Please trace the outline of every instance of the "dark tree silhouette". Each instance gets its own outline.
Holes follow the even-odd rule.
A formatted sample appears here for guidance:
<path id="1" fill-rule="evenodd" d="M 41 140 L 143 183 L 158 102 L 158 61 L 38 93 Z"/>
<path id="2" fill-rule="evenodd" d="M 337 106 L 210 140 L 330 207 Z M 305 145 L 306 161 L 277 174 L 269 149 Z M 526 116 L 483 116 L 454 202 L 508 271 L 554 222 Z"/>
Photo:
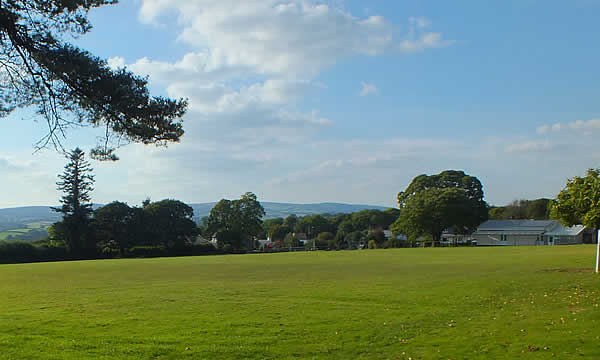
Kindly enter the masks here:
<path id="1" fill-rule="evenodd" d="M 90 125 L 104 128 L 105 137 L 91 153 L 92 157 L 102 160 L 118 160 L 113 150 L 124 142 L 165 145 L 169 142 L 178 142 L 183 133 L 180 119 L 186 111 L 187 101 L 182 99 L 174 100 L 162 97 L 150 97 L 146 78 L 137 76 L 125 69 L 114 70 L 108 67 L 107 62 L 63 40 L 68 36 L 75 37 L 87 33 L 92 27 L 87 18 L 90 9 L 109 4 L 115 4 L 117 0 L 0 0 L 0 117 L 5 116 L 16 108 L 35 106 L 39 115 L 45 118 L 48 128 L 48 134 L 36 144 L 38 149 L 51 145 L 62 150 L 61 141 L 65 136 L 65 130 L 71 125 Z"/>
<path id="2" fill-rule="evenodd" d="M 60 233 L 60 237 L 65 241 L 68 248 L 74 253 L 79 254 L 93 250 L 95 246 L 90 229 L 90 216 L 92 212 L 92 207 L 90 194 L 93 189 L 94 177 L 92 173 L 93 170 L 85 159 L 85 153 L 77 147 L 67 155 L 69 161 L 63 173 L 59 175 L 58 190 L 65 192 L 60 201 L 63 206 L 52 209 L 63 214 L 63 222 L 55 224 L 56 230 Z"/>

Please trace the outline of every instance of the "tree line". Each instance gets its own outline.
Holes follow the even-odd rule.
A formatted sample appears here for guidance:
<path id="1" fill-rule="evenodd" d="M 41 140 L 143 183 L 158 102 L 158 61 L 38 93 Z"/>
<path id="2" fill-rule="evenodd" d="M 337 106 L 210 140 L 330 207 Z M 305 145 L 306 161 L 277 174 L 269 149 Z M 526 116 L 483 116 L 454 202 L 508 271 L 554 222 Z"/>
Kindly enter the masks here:
<path id="1" fill-rule="evenodd" d="M 495 220 L 521 219 L 544 220 L 549 220 L 551 217 L 551 211 L 553 204 L 553 200 L 545 198 L 539 198 L 541 199 L 529 200 L 523 199 L 515 200 L 506 206 L 490 206 L 489 213 L 489 218 Z"/>
<path id="2" fill-rule="evenodd" d="M 264 220 L 265 211 L 254 193 L 249 192 L 234 200 L 221 199 L 212 209 L 209 216 L 195 223 L 193 209 L 181 201 L 170 199 L 153 202 L 148 198 L 139 207 L 116 201 L 93 211 L 91 200 L 94 181 L 93 170 L 80 149 L 76 148 L 68 154 L 68 162 L 57 183 L 58 189 L 62 191 L 61 206 L 53 209 L 63 215 L 62 221 L 53 224 L 48 231 L 48 237 L 35 242 L 0 242 L 0 262 L 152 256 L 161 256 L 270 251 L 303 247 L 311 249 L 366 249 L 414 246 L 417 242 L 424 247 L 427 242 L 432 246 L 440 244 L 443 232 L 449 231 L 455 234 L 469 234 L 489 218 L 495 219 L 510 218 L 559 219 L 566 225 L 582 224 L 596 229 L 599 224 L 597 193 L 600 188 L 600 170 L 589 170 L 586 177 L 569 179 L 566 188 L 559 193 L 557 199 L 520 200 L 503 207 L 490 207 L 484 200 L 483 186 L 477 178 L 461 171 L 449 170 L 433 175 L 419 175 L 405 189 L 397 194 L 399 209 L 365 210 L 348 214 L 324 214 L 299 217 L 295 215 Z"/>

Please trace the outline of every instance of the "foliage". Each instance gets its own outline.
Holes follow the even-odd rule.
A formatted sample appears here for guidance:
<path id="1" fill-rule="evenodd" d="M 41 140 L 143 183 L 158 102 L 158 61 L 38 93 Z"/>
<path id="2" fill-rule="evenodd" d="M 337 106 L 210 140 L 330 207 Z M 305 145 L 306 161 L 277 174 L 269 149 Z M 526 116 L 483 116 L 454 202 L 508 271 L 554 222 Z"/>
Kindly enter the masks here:
<path id="1" fill-rule="evenodd" d="M 298 221 L 298 219 L 297 215 L 293 214 L 289 214 L 284 220 L 283 224 L 286 228 L 290 229 L 294 229 L 295 226 Z"/>
<path id="2" fill-rule="evenodd" d="M 92 173 L 93 170 L 90 165 L 85 159 L 85 154 L 80 148 L 76 148 L 66 156 L 69 161 L 65 167 L 63 174 L 58 175 L 59 181 L 57 182 L 58 190 L 64 192 L 61 201 L 62 207 L 53 209 L 57 212 L 67 215 L 85 217 L 89 217 L 92 211 L 92 207 L 90 194 L 93 189 L 94 177 Z"/>
<path id="3" fill-rule="evenodd" d="M 268 235 L 271 239 L 272 243 L 277 241 L 282 240 L 289 234 L 290 234 L 290 230 L 286 227 L 278 224 L 278 225 L 273 226 L 270 230 Z"/>
<path id="4" fill-rule="evenodd" d="M 264 220 L 263 224 L 263 228 L 266 234 L 270 234 L 273 227 L 277 225 L 281 226 L 284 222 L 284 219 L 280 217 L 276 218 L 273 218 Z"/>
<path id="5" fill-rule="evenodd" d="M 366 244 L 367 239 L 363 231 L 355 231 L 348 234 L 344 237 L 344 240 L 348 249 L 358 249 L 362 247 Z"/>
<path id="6" fill-rule="evenodd" d="M 461 171 L 448 170 L 436 175 L 429 176 L 425 175 L 417 176 L 406 189 L 398 194 L 398 202 L 401 212 L 397 221 L 391 226 L 395 234 L 402 233 L 414 239 L 424 234 L 430 234 L 434 240 L 433 244 L 439 240 L 443 231 L 449 229 L 459 234 L 465 234 L 476 229 L 478 225 L 488 219 L 488 207 L 483 199 L 484 195 L 482 185 L 476 177 L 467 175 Z"/>
<path id="7" fill-rule="evenodd" d="M 45 244 L 27 241 L 16 241 L 0 241 L 0 263 L 20 263 L 44 261 L 66 260 L 70 258 L 70 254 L 67 253 L 66 248 L 60 247 L 49 246 Z"/>
<path id="8" fill-rule="evenodd" d="M 193 219 L 193 208 L 180 201 L 168 199 L 152 203 L 144 207 L 144 212 L 148 214 L 149 221 L 148 225 L 153 235 L 155 245 L 161 245 L 167 248 L 182 248 L 189 245 L 194 237 L 198 234 L 196 225 Z"/>
<path id="9" fill-rule="evenodd" d="M 150 96 L 147 85 L 147 79 L 133 74 L 125 69 L 111 70 L 107 62 L 63 40 L 69 36 L 75 37 L 87 33 L 92 27 L 87 18 L 88 10 L 109 4 L 115 4 L 116 0 L 10 0 L 0 2 L 0 117 L 8 114 L 17 107 L 36 106 L 38 114 L 45 118 L 50 132 L 36 146 L 43 147 L 49 144 L 60 147 L 60 140 L 69 126 L 84 124 L 105 128 L 106 137 L 98 147 L 92 151 L 92 156 L 107 160 L 116 160 L 113 146 L 118 146 L 122 140 L 151 144 L 162 144 L 179 140 L 183 133 L 180 119 L 186 111 L 187 101 Z"/>
<path id="10" fill-rule="evenodd" d="M 300 240 L 292 233 L 287 233 L 285 236 L 283 245 L 286 247 L 300 247 L 301 245 Z"/>
<path id="11" fill-rule="evenodd" d="M 293 230 L 298 233 L 306 233 L 308 238 L 311 239 L 323 232 L 327 232 L 331 231 L 331 225 L 325 217 L 321 215 L 311 215 L 300 218 Z"/>
<path id="12" fill-rule="evenodd" d="M 135 244 L 137 238 L 134 227 L 134 219 L 135 215 L 133 209 L 126 204 L 121 202 L 116 201 L 94 211 L 94 215 L 93 224 L 98 245 L 101 249 L 108 248 L 115 249 L 123 256 L 128 248 Z"/>
<path id="13" fill-rule="evenodd" d="M 34 245 L 29 242 L 21 241 L 0 241 L 0 263 L 15 262 L 28 262 L 37 261 L 39 257 L 37 249 Z"/>
<path id="14" fill-rule="evenodd" d="M 233 230 L 223 230 L 216 233 L 217 245 L 219 249 L 223 249 L 227 252 L 247 250 L 246 243 L 242 240 L 244 240 L 244 236 L 240 232 Z"/>
<path id="15" fill-rule="evenodd" d="M 396 221 L 399 216 L 400 211 L 397 209 L 388 209 L 384 211 L 374 209 L 372 210 L 364 210 L 351 214 L 351 221 L 355 229 L 360 230 L 366 230 L 378 228 L 383 229 L 387 229 L 390 225 Z"/>
<path id="16" fill-rule="evenodd" d="M 218 234 L 222 232 L 229 232 L 223 239 L 234 239 L 231 233 L 236 233 L 245 241 L 245 245 L 236 241 L 230 243 L 235 250 L 253 247 L 252 239 L 262 230 L 262 218 L 265 214 L 264 209 L 258 200 L 255 194 L 248 192 L 239 199 L 231 201 L 232 200 L 223 199 L 216 204 L 211 211 L 208 221 L 208 226 L 209 232 Z"/>
<path id="17" fill-rule="evenodd" d="M 317 239 L 318 242 L 327 242 L 330 240 L 334 239 L 334 234 L 330 232 L 322 232 L 318 234 Z"/>
<path id="18" fill-rule="evenodd" d="M 593 229 L 600 229 L 600 169 L 588 169 L 584 177 L 574 177 L 568 180 L 564 189 L 558 194 L 556 200 L 552 203 L 551 214 L 553 218 L 559 220 L 566 226 L 570 226 L 582 224 Z"/>
<path id="19" fill-rule="evenodd" d="M 90 194 L 93 190 L 94 176 L 91 174 L 93 170 L 85 159 L 85 153 L 77 147 L 66 156 L 69 161 L 65 167 L 63 174 L 59 174 L 59 181 L 57 182 L 58 190 L 64 193 L 60 201 L 62 205 L 60 208 L 53 208 L 54 211 L 59 212 L 63 214 L 63 220 L 55 225 L 54 231 L 65 243 L 68 249 L 75 254 L 81 255 L 86 254 L 92 254 L 95 250 L 95 242 L 90 225 L 90 218 L 92 211 L 92 206 Z"/>
<path id="20" fill-rule="evenodd" d="M 375 231 L 370 231 L 367 237 L 367 239 L 370 243 L 370 241 L 375 241 L 376 245 L 380 248 L 386 240 L 387 240 L 383 232 L 384 231 L 377 230 Z"/>
<path id="21" fill-rule="evenodd" d="M 550 218 L 550 206 L 551 200 L 543 198 L 533 200 L 525 200 L 523 199 L 514 201 L 510 204 L 504 207 L 490 207 L 489 212 L 489 218 L 494 220 L 515 219 L 523 219 L 546 220 Z"/>
<path id="22" fill-rule="evenodd" d="M 164 256 L 166 250 L 164 246 L 135 246 L 131 248 L 128 252 L 129 256 L 138 258 L 155 257 Z"/>

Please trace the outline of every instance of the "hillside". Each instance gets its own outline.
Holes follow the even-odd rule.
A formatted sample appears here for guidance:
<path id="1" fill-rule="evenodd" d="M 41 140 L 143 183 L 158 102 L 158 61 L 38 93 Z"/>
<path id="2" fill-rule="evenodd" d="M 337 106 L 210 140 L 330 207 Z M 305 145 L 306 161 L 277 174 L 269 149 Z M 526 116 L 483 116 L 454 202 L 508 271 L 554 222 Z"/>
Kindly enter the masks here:
<path id="1" fill-rule="evenodd" d="M 285 217 L 291 214 L 295 214 L 298 216 L 303 216 L 317 214 L 323 214 L 327 213 L 331 214 L 344 213 L 351 213 L 366 209 L 376 209 L 383 210 L 387 209 L 386 207 L 367 205 L 361 205 L 337 203 L 296 204 L 292 203 L 262 202 L 261 203 L 265 210 L 266 214 L 265 218 Z M 209 203 L 189 204 L 194 208 L 194 213 L 197 218 L 201 218 L 209 215 L 210 211 L 216 202 Z"/>
<path id="2" fill-rule="evenodd" d="M 297 204 L 291 203 L 261 202 L 266 212 L 266 218 L 285 217 L 291 214 L 295 214 L 299 216 L 328 213 L 331 214 L 356 212 L 365 209 L 376 209 L 385 210 L 386 207 L 367 205 L 361 205 L 337 203 Z M 60 221 L 61 215 L 52 211 L 50 207 L 44 206 L 33 206 L 31 207 L 24 207 L 0 209 L 0 224 L 21 224 L 42 221 Z M 209 215 L 210 211 L 216 202 L 200 203 L 190 204 L 194 210 L 195 215 L 198 219 Z M 94 207 L 99 207 L 99 204 Z"/>

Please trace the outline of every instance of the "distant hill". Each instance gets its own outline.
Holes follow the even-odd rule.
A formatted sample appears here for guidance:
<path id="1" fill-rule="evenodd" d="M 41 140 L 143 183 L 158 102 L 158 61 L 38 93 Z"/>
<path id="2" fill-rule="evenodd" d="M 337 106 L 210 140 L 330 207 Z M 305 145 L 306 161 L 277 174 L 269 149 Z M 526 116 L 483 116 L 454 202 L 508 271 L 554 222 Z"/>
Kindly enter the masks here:
<path id="1" fill-rule="evenodd" d="M 384 210 L 388 208 L 386 207 L 367 205 L 363 205 L 336 203 L 325 203 L 303 204 L 268 202 L 261 202 L 261 203 L 265 210 L 266 214 L 265 218 L 285 217 L 292 214 L 296 214 L 298 216 L 304 216 L 308 215 L 330 213 L 328 214 L 349 213 L 356 212 L 367 209 L 373 209 Z M 201 218 L 209 215 L 210 211 L 216 202 L 208 203 L 190 204 L 194 210 L 194 213 L 197 218 Z"/>
<path id="2" fill-rule="evenodd" d="M 23 223 L 39 221 L 56 221 L 60 220 L 62 216 L 58 213 L 52 211 L 50 207 L 44 206 L 31 206 L 29 207 L 24 207 L 0 209 L 0 223 Z"/>
<path id="3" fill-rule="evenodd" d="M 362 205 L 335 203 L 297 204 L 291 203 L 261 202 L 266 212 L 266 218 L 285 217 L 291 214 L 302 216 L 327 213 L 331 214 L 355 212 L 366 209 L 373 209 L 384 210 L 388 208 L 386 207 L 367 205 Z M 40 221 L 57 221 L 61 219 L 61 214 L 52 211 L 50 207 L 46 206 L 32 206 L 30 207 L 24 207 L 0 209 L 0 224 L 13 223 L 26 223 Z M 210 211 L 217 202 L 201 203 L 189 204 L 194 210 L 195 215 L 198 219 L 209 215 Z M 96 205 L 95 208 L 103 205 Z"/>

